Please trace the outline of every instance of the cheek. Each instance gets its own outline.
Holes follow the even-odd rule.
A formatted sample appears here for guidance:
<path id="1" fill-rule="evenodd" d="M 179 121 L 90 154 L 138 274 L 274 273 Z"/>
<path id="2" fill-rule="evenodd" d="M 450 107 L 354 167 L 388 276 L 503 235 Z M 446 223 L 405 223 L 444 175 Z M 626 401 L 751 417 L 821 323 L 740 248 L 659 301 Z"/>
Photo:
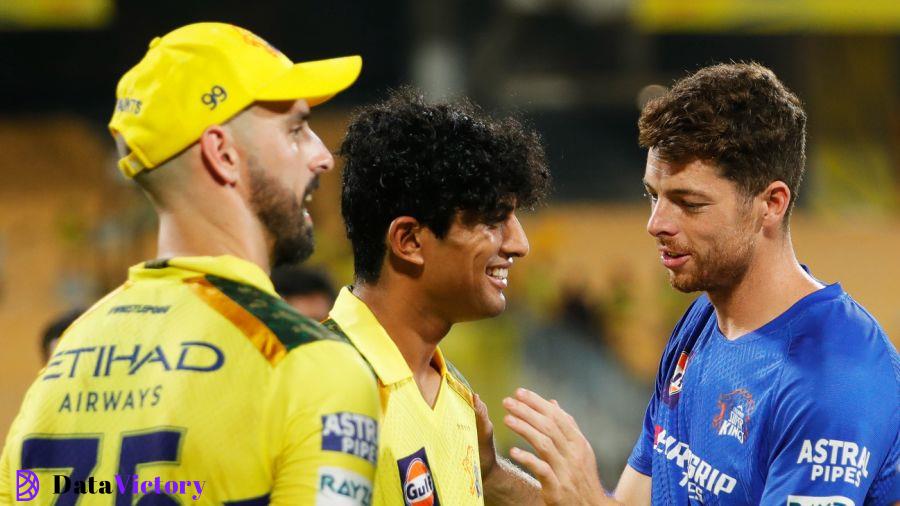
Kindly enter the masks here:
<path id="1" fill-rule="evenodd" d="M 500 246 L 502 242 L 502 238 L 499 231 L 485 230 L 480 233 L 474 241 L 470 249 L 473 266 L 475 269 L 483 271 L 488 263 L 499 254 Z"/>
<path id="2" fill-rule="evenodd" d="M 718 220 L 714 226 L 704 230 L 702 234 L 698 236 L 698 240 L 702 245 L 704 251 L 714 253 L 718 256 L 731 256 L 737 254 L 750 243 L 752 243 L 753 239 L 751 231 L 747 222 L 740 217 L 735 217 L 731 216 L 726 219 Z"/>
<path id="3" fill-rule="evenodd" d="M 711 212 L 709 213 L 700 215 L 684 220 L 683 224 L 682 231 L 691 242 L 699 245 L 706 244 L 714 244 L 733 234 L 736 223 L 728 217 L 721 214 Z"/>

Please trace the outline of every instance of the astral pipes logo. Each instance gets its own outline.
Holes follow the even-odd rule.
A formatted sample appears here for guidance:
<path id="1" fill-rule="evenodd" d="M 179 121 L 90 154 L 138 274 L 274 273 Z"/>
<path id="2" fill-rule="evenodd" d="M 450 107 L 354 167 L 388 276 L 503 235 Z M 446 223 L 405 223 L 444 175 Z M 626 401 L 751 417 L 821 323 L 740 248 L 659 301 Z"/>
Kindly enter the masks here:
<path id="1" fill-rule="evenodd" d="M 40 489 L 40 483 L 36 474 L 29 470 L 16 470 L 17 483 L 16 500 L 20 502 L 23 501 L 30 501 L 34 499 Z"/>
<path id="2" fill-rule="evenodd" d="M 158 476 L 151 480 L 142 481 L 138 475 L 115 475 L 114 480 L 98 480 L 91 476 L 84 480 L 72 480 L 68 475 L 54 475 L 54 488 L 52 493 L 56 495 L 73 494 L 77 495 L 90 494 L 118 494 L 134 496 L 141 494 L 189 495 L 192 500 L 200 500 L 206 481 L 188 480 L 164 481 Z M 40 488 L 40 482 L 36 474 L 30 470 L 16 470 L 17 484 L 16 498 L 18 502 L 29 501 L 35 499 Z"/>

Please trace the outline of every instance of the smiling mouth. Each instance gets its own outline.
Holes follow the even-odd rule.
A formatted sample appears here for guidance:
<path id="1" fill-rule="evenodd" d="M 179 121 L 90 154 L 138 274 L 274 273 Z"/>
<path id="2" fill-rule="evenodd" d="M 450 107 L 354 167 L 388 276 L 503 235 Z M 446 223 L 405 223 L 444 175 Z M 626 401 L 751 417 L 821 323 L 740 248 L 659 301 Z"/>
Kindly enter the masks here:
<path id="1" fill-rule="evenodd" d="M 486 273 L 495 283 L 504 287 L 508 286 L 508 277 L 509 267 L 492 267 L 487 269 Z"/>

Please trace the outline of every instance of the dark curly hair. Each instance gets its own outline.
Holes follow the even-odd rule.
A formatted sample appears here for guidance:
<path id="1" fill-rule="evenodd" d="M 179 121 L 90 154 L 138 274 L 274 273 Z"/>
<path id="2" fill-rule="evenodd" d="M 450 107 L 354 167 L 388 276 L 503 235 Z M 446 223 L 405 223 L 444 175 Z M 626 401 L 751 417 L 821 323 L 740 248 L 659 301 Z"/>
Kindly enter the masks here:
<path id="1" fill-rule="evenodd" d="M 515 208 L 532 208 L 543 200 L 548 190 L 550 177 L 541 140 L 536 132 L 526 128 L 514 118 L 495 119 L 467 100 L 430 104 L 415 90 L 405 88 L 393 92 L 385 101 L 364 107 L 355 112 L 340 150 L 344 163 L 342 178 L 342 212 L 348 236 L 352 244 L 356 277 L 359 282 L 373 282 L 378 280 L 386 251 L 385 237 L 390 224 L 398 216 L 411 216 L 427 227 L 438 237 L 444 237 L 458 212 L 469 223 L 495 223 L 501 221 Z"/>
<path id="2" fill-rule="evenodd" d="M 733 63 L 710 66 L 676 82 L 666 94 L 649 102 L 644 108 L 639 119 L 639 142 L 642 147 L 655 149 L 660 158 L 671 163 L 686 163 L 698 159 L 710 161 L 719 167 L 724 177 L 735 182 L 747 197 L 755 196 L 775 180 L 783 181 L 791 189 L 791 201 L 786 214 L 785 224 L 794 204 L 805 167 L 806 115 L 797 96 L 781 83 L 771 70 L 757 63 Z"/>

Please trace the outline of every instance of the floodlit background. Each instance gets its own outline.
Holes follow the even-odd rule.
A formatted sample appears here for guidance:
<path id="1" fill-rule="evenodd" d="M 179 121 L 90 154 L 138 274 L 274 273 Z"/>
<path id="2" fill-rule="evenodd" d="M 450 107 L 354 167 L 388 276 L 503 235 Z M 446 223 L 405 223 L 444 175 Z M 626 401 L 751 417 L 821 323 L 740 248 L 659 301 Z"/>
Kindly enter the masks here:
<path id="1" fill-rule="evenodd" d="M 488 403 L 498 427 L 502 426 L 500 400 L 520 384 L 557 399 L 574 414 L 595 446 L 604 479 L 613 484 L 638 433 L 660 353 L 676 320 L 694 297 L 672 291 L 644 227 L 649 207 L 641 200 L 644 154 L 636 145 L 638 108 L 676 78 L 707 64 L 752 59 L 771 67 L 805 102 L 809 118 L 809 168 L 793 223 L 795 245 L 802 261 L 824 282 L 838 281 L 877 317 L 897 344 L 900 333 L 900 263 L 900 19 L 900 1 L 888 0 L 431 0 L 226 1 L 0 0 L 0 436 L 5 435 L 27 388 L 40 370 L 39 337 L 47 323 L 65 311 L 88 305 L 123 281 L 127 266 L 154 257 L 155 218 L 147 202 L 115 169 L 114 146 L 104 127 L 113 108 L 117 78 L 140 59 L 151 39 L 185 23 L 204 20 L 233 22 L 256 32 L 296 61 L 352 54 L 364 55 L 363 75 L 353 88 L 314 112 L 312 125 L 329 146 L 336 149 L 353 106 L 382 98 L 388 89 L 411 82 L 433 99 L 467 95 L 490 110 L 520 115 L 543 134 L 556 181 L 552 202 L 524 219 L 533 252 L 511 271 L 508 312 L 494 320 L 457 326 L 441 346 Z M 326 268 L 337 283 L 349 283 L 353 265 L 338 211 L 338 171 L 326 177 L 313 205 L 318 249 L 309 263 Z M 505 449 L 517 440 L 501 427 L 497 435 Z"/>

